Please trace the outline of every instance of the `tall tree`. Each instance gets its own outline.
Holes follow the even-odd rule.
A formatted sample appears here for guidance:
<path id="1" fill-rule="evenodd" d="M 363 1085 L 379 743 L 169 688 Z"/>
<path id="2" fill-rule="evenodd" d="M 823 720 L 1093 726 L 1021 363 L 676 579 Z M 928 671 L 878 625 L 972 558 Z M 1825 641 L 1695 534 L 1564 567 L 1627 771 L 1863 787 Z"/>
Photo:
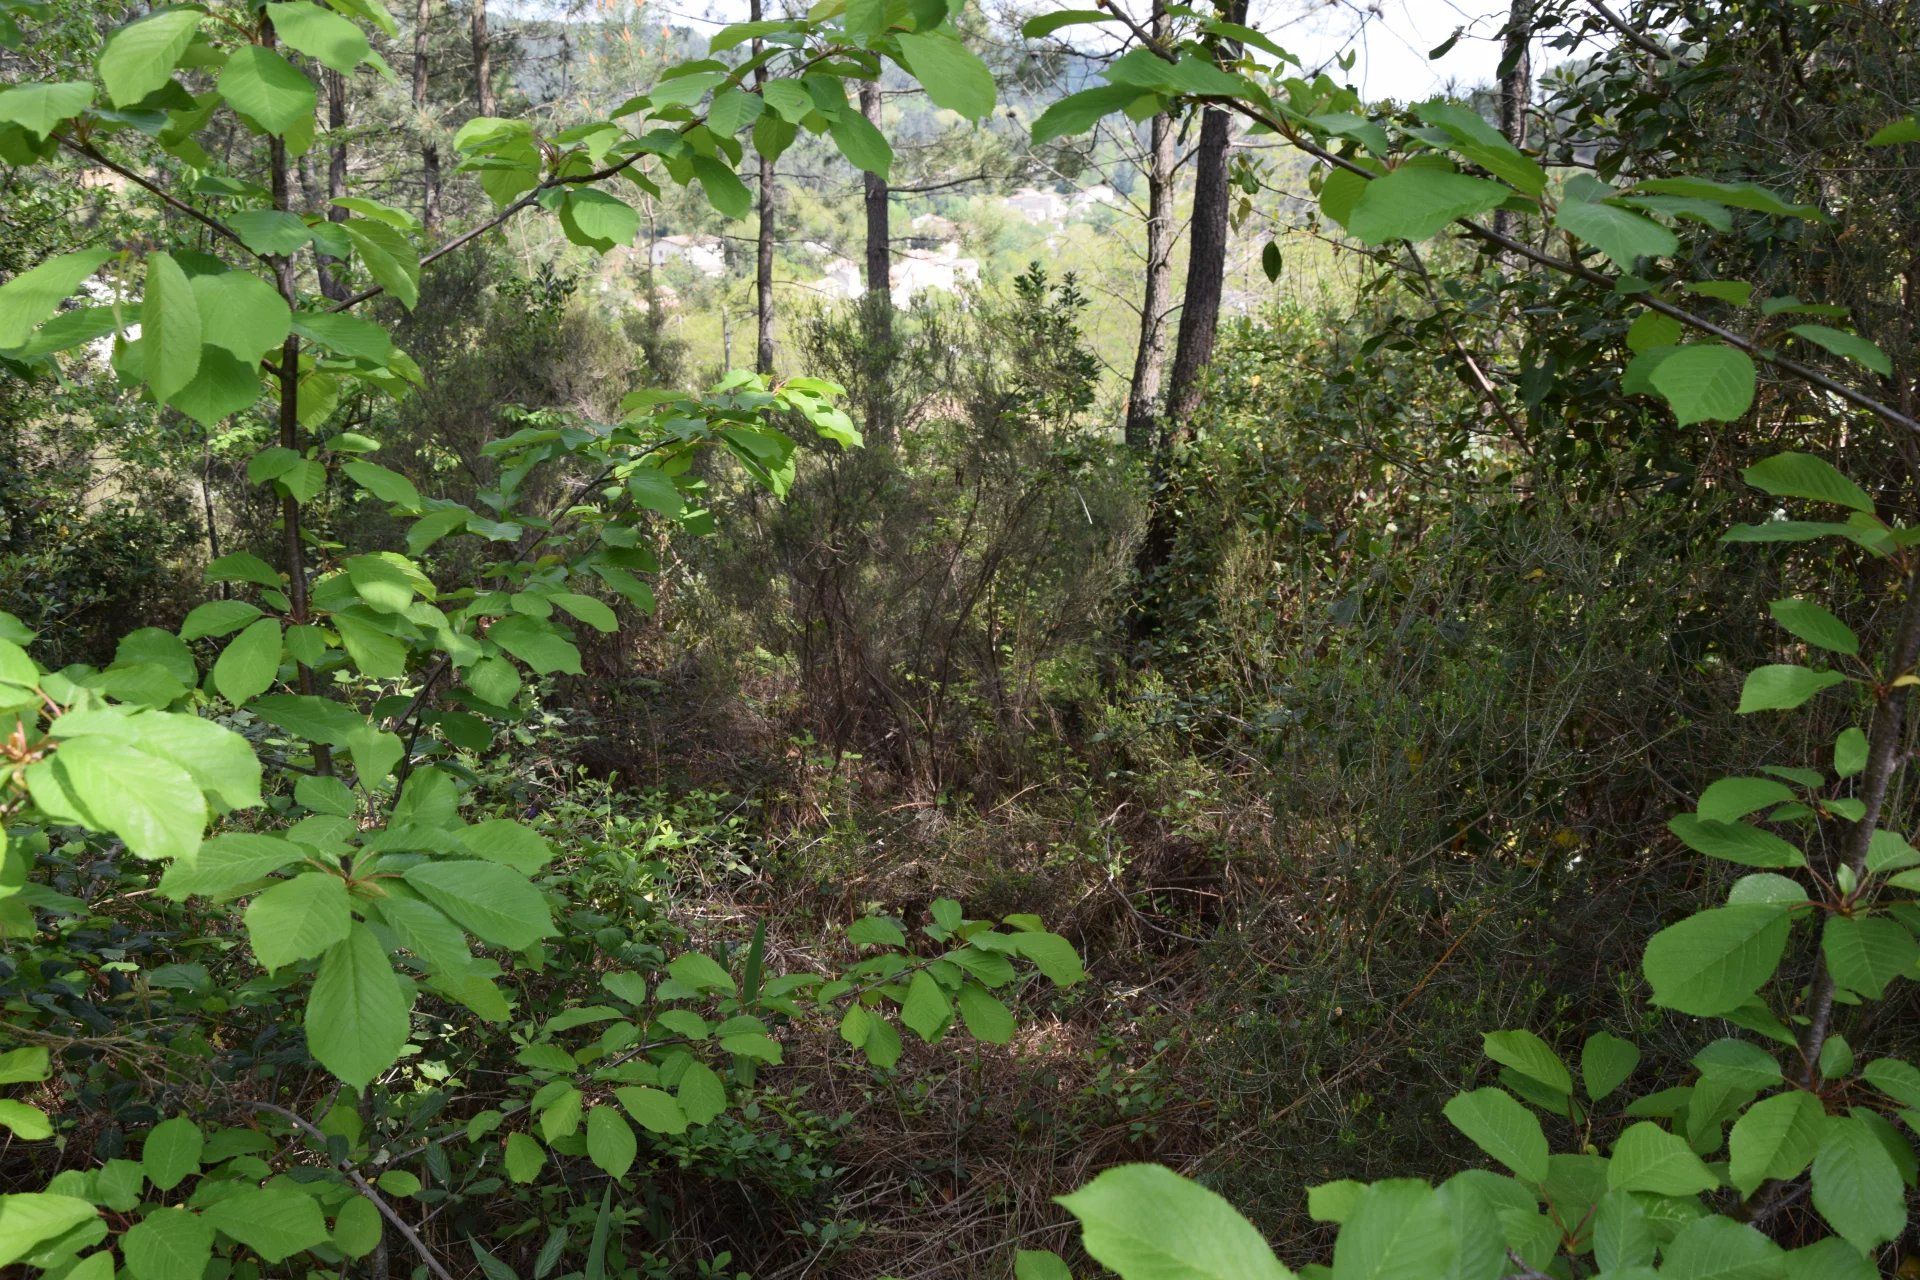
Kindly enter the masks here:
<path id="1" fill-rule="evenodd" d="M 1500 131 L 1517 147 L 1525 149 L 1528 133 L 1526 111 L 1530 100 L 1532 84 L 1530 60 L 1531 29 L 1536 0 L 1511 0 L 1509 16 L 1502 34 L 1502 54 L 1499 69 L 1498 106 Z M 1499 208 L 1493 215 L 1494 230 L 1509 236 L 1514 228 L 1514 214 Z"/>
<path id="2" fill-rule="evenodd" d="M 863 172 L 865 218 L 865 293 L 863 309 L 867 330 L 868 383 L 866 400 L 867 432 L 879 443 L 892 439 L 887 369 L 893 341 L 893 311 L 890 288 L 891 262 L 889 204 L 890 198 L 887 180 L 872 172 Z M 858 99 L 861 113 L 878 128 L 881 114 L 881 89 L 877 79 L 861 82 Z"/>
<path id="3" fill-rule="evenodd" d="M 348 210 L 336 202 L 347 193 L 348 159 L 346 136 L 347 106 L 346 79 L 342 73 L 328 69 L 322 75 L 327 102 L 328 137 L 327 218 L 338 223 L 347 219 Z M 319 282 L 324 295 L 335 301 L 344 300 L 349 294 L 349 289 L 335 259 L 317 254 Z"/>
<path id="4" fill-rule="evenodd" d="M 441 176 L 438 136 L 428 111 L 429 63 L 429 41 L 431 14 L 431 0 L 417 0 L 413 38 L 411 101 L 415 116 L 415 127 L 420 131 L 423 187 L 422 221 L 430 231 L 439 221 Z"/>
<path id="5" fill-rule="evenodd" d="M 1141 305 L 1141 328 L 1130 384 L 1124 434 L 1127 445 L 1138 451 L 1151 447 L 1166 359 L 1165 323 L 1168 299 L 1171 293 L 1171 254 L 1174 237 L 1175 132 L 1171 116 L 1161 112 L 1151 118 L 1145 169 L 1148 191 L 1145 279 Z M 1156 38 L 1163 38 L 1165 22 L 1164 4 L 1156 0 L 1150 26 Z"/>
<path id="6" fill-rule="evenodd" d="M 487 0 L 472 0 L 470 30 L 477 111 L 480 116 L 494 116 L 497 112 L 491 69 L 491 43 L 488 25 Z"/>
<path id="7" fill-rule="evenodd" d="M 756 370 L 762 373 L 772 373 L 774 355 L 773 322 L 774 318 L 773 277 L 775 222 L 775 184 L 773 159 L 762 150 L 758 162 L 758 223 L 755 270 L 757 327 Z M 762 0 L 750 0 L 749 21 L 760 22 L 763 15 Z M 756 91 L 763 91 L 766 81 L 765 66 L 757 66 L 753 78 Z M 762 54 L 762 42 L 757 38 L 752 41 L 752 55 L 757 64 Z"/>

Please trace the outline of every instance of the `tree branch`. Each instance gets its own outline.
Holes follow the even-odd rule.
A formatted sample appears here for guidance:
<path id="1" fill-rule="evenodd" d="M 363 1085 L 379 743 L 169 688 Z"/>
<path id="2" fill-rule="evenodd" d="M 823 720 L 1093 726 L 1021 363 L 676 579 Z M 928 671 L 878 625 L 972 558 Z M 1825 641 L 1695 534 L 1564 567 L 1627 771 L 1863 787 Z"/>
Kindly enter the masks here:
<path id="1" fill-rule="evenodd" d="M 191 206 L 168 192 L 149 179 L 109 158 L 89 143 L 77 142 L 63 135 L 58 139 L 65 148 L 104 167 L 141 187 L 170 207 L 201 223 L 218 235 L 237 245 L 251 255 L 264 261 L 266 257 L 248 247 L 232 229 L 206 213 Z"/>

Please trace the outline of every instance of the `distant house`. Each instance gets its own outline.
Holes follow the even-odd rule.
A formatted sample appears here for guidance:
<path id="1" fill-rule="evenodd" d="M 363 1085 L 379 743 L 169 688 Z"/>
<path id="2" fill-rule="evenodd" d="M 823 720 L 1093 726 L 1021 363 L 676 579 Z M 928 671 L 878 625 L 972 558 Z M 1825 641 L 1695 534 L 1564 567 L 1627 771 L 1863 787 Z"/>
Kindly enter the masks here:
<path id="1" fill-rule="evenodd" d="M 1110 186 L 1103 184 L 1096 184 L 1076 193 L 1071 200 L 1071 207 L 1075 213 L 1087 213 L 1100 206 L 1118 206 L 1123 203 L 1121 196 Z"/>
<path id="2" fill-rule="evenodd" d="M 674 262 L 683 262 L 700 274 L 710 278 L 724 275 L 726 264 L 724 243 L 719 236 L 678 234 L 659 238 L 652 243 L 650 251 L 650 262 L 656 269 Z"/>
<path id="3" fill-rule="evenodd" d="M 890 293 L 895 307 L 907 308 L 915 296 L 928 290 L 959 293 L 963 286 L 978 284 L 979 265 L 976 259 L 960 257 L 958 243 L 946 242 L 935 251 L 908 249 L 891 268 L 889 274 Z"/>
<path id="4" fill-rule="evenodd" d="M 1065 219 L 1068 209 L 1066 201 L 1059 194 L 1049 191 L 1043 191 L 1030 187 L 1022 187 L 1009 196 L 1002 197 L 1002 205 L 1031 223 L 1037 225 L 1050 224 L 1057 225 Z"/>

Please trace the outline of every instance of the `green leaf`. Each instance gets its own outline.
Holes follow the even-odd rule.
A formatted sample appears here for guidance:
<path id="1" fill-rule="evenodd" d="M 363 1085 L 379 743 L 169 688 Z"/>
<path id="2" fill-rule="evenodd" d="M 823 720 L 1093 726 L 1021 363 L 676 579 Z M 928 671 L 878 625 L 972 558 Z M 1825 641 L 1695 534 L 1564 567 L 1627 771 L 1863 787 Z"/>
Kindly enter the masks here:
<path id="1" fill-rule="evenodd" d="M 109 38 L 95 66 L 114 107 L 126 107 L 138 102 L 165 84 L 197 32 L 203 14 L 197 9 L 181 7 L 169 9 L 124 27 Z"/>
<path id="2" fill-rule="evenodd" d="M 1737 712 L 1743 715 L 1759 711 L 1792 709 L 1800 706 L 1820 691 L 1845 681 L 1846 677 L 1839 672 L 1812 669 L 1792 664 L 1771 664 L 1757 668 L 1747 675 Z"/>
<path id="3" fill-rule="evenodd" d="M 282 647 L 282 634 L 278 620 L 264 617 L 250 626 L 228 645 L 215 663 L 212 674 L 216 688 L 237 708 L 272 687 L 278 674 Z"/>
<path id="4" fill-rule="evenodd" d="M 1607 1169 L 1607 1189 L 1651 1192 L 1656 1194 L 1682 1196 L 1713 1189 L 1720 1183 L 1683 1139 L 1648 1121 L 1641 1121 L 1629 1127 L 1616 1142 Z"/>
<path id="5" fill-rule="evenodd" d="M 1895 120 L 1884 126 L 1868 138 L 1867 146 L 1883 146 L 1920 141 L 1920 114 L 1915 114 Z"/>
<path id="6" fill-rule="evenodd" d="M 464 850 L 474 856 L 509 866 L 527 876 L 538 874 L 554 856 L 554 849 L 542 836 L 511 819 L 492 819 L 467 827 L 459 833 L 459 843 Z"/>
<path id="7" fill-rule="evenodd" d="M 306 856 L 301 848 L 281 838 L 253 834 L 231 833 L 212 837 L 168 866 L 159 884 L 160 892 L 173 901 L 183 901 L 192 895 L 218 895 L 286 867 Z"/>
<path id="8" fill-rule="evenodd" d="M 251 1188 L 215 1202 L 203 1211 L 203 1219 L 221 1232 L 247 1246 L 269 1263 L 278 1263 L 299 1252 L 326 1242 L 330 1238 L 320 1208 L 313 1197 L 290 1187 L 276 1186 L 263 1188 Z"/>
<path id="9" fill-rule="evenodd" d="M 204 1142 L 202 1130 L 191 1119 L 181 1116 L 162 1121 L 148 1132 L 143 1142 L 141 1160 L 144 1173 L 157 1191 L 170 1192 L 189 1176 L 199 1173 Z"/>
<path id="10" fill-rule="evenodd" d="M 1782 1275 L 1779 1247 L 1748 1224 L 1712 1215 L 1697 1218 L 1681 1228 L 1665 1249 L 1659 1274 L 1660 1280 L 1778 1280 Z"/>
<path id="11" fill-rule="evenodd" d="M 639 215 L 631 206 L 608 194 L 590 187 L 578 187 L 568 192 L 561 206 L 559 219 L 568 239 L 574 243 L 606 252 L 618 246 L 631 244 L 638 232 Z"/>
<path id="12" fill-rule="evenodd" d="M 893 151 L 885 136 L 863 116 L 854 111 L 844 111 L 831 120 L 829 127 L 830 136 L 843 156 L 856 167 L 885 179 L 889 177 Z"/>
<path id="13" fill-rule="evenodd" d="M 200 788 L 183 768 L 123 744 L 92 737 L 67 739 L 51 756 L 27 768 L 28 787 L 43 808 L 54 798 L 66 796 L 74 807 L 74 816 L 91 829 L 109 831 L 119 836 L 138 857 L 178 858 L 198 848 L 208 814 Z"/>
<path id="14" fill-rule="evenodd" d="M 94 249 L 56 256 L 0 285 L 0 350 L 16 348 L 26 343 L 35 328 L 57 312 L 62 302 L 114 255 L 110 249 Z"/>
<path id="15" fill-rule="evenodd" d="M 1630 1076 L 1639 1063 L 1642 1051 L 1632 1042 L 1603 1031 L 1589 1037 L 1583 1047 L 1581 1061 L 1582 1080 L 1589 1100 L 1598 1101 L 1610 1095 Z"/>
<path id="16" fill-rule="evenodd" d="M 1813 1094 L 1795 1089 L 1768 1097 L 1750 1106 L 1735 1123 L 1729 1135 L 1729 1179 L 1744 1199 L 1750 1197 L 1765 1180 L 1794 1178 L 1808 1166 L 1820 1143 L 1826 1114 L 1821 1101 Z"/>
<path id="17" fill-rule="evenodd" d="M 1069 987 L 1082 980 L 1086 975 L 1078 954 L 1067 940 L 1053 933 L 1041 931 L 1026 931 L 1012 934 L 1009 940 L 1014 951 L 1033 963 L 1038 970 L 1058 987 Z"/>
<path id="18" fill-rule="evenodd" d="M 1694 343 L 1668 351 L 1647 374 L 1652 389 L 1665 399 L 1675 414 L 1678 426 L 1685 426 L 1704 421 L 1729 421 L 1744 415 L 1753 402 L 1757 377 L 1752 360 L 1743 352 L 1721 343 Z"/>
<path id="19" fill-rule="evenodd" d="M 1788 913 L 1774 905 L 1740 905 L 1704 910 L 1660 931 L 1648 942 L 1642 967 L 1653 989 L 1653 1003 L 1701 1017 L 1721 1016 L 1741 1006 L 1773 975 L 1784 952 L 1790 927 Z"/>
<path id="20" fill-rule="evenodd" d="M 1692 814 L 1678 814 L 1668 822 L 1668 830 L 1690 848 L 1706 855 L 1742 865 L 1768 868 L 1805 866 L 1805 858 L 1801 851 L 1785 840 L 1744 823 L 1711 821 Z"/>
<path id="21" fill-rule="evenodd" d="M 546 1152 L 536 1140 L 524 1133 L 514 1132 L 507 1137 L 504 1147 L 504 1165 L 509 1176 L 516 1184 L 529 1184 L 540 1175 L 547 1162 Z"/>
<path id="22" fill-rule="evenodd" d="M 727 1101 L 725 1086 L 717 1073 L 703 1063 L 694 1061 L 687 1066 L 676 1089 L 676 1097 L 690 1123 L 696 1125 L 707 1125 L 724 1111 Z"/>
<path id="23" fill-rule="evenodd" d="M 1703 792 L 1698 803 L 1698 816 L 1701 820 L 1723 823 L 1732 823 L 1758 810 L 1791 801 L 1795 798 L 1795 793 L 1783 783 L 1773 779 L 1746 777 L 1716 779 Z"/>
<path id="24" fill-rule="evenodd" d="M 1006 1044 L 1011 1040 L 1015 1027 L 1013 1015 L 1006 1005 L 975 983 L 969 982 L 962 986 L 957 996 L 957 1002 L 960 1014 L 969 1033 L 978 1039 L 989 1043 Z"/>
<path id="25" fill-rule="evenodd" d="M 318 97 L 313 83 L 281 55 L 266 47 L 247 43 L 232 51 L 218 77 L 219 94 L 236 110 L 270 135 L 283 136 L 295 127 L 312 121 Z"/>
<path id="26" fill-rule="evenodd" d="M 333 1245 L 350 1258 L 365 1257 L 378 1247 L 383 1231 L 381 1215 L 373 1202 L 364 1195 L 352 1195 L 337 1211 L 332 1236 Z"/>
<path id="27" fill-rule="evenodd" d="M 1849 332 L 1822 325 L 1809 323 L 1789 327 L 1789 332 L 1830 352 L 1859 364 L 1883 377 L 1892 376 L 1892 364 L 1886 353 L 1874 343 Z"/>
<path id="28" fill-rule="evenodd" d="M 214 1238 L 213 1229 L 199 1215 L 181 1208 L 161 1208 L 139 1221 L 120 1238 L 120 1247 L 128 1268 L 136 1280 L 199 1280 L 211 1258 Z"/>
<path id="29" fill-rule="evenodd" d="M 58 82 L 20 85 L 0 93 L 0 123 L 13 123 L 39 138 L 47 138 L 63 123 L 84 111 L 92 103 L 94 92 L 90 84 L 76 82 Z"/>
<path id="30" fill-rule="evenodd" d="M 347 938 L 328 951 L 319 968 L 306 1009 L 305 1026 L 310 1054 L 338 1078 L 360 1090 L 399 1059 L 409 1033 L 409 1002 L 382 946 L 366 924 L 353 923 Z"/>
<path id="31" fill-rule="evenodd" d="M 1108 1169 L 1076 1192 L 1056 1199 L 1081 1223 L 1083 1248 L 1097 1261 L 1126 1280 L 1291 1280 L 1293 1273 L 1279 1263 L 1256 1229 L 1220 1196 L 1162 1167 L 1135 1163 Z"/>
<path id="32" fill-rule="evenodd" d="M 1555 226 L 1598 248 L 1623 271 L 1632 271 L 1641 258 L 1664 257 L 1675 253 L 1679 246 L 1678 237 L 1669 229 L 1643 215 L 1609 203 L 1569 198 L 1560 203 L 1554 221 Z"/>
<path id="33" fill-rule="evenodd" d="M 180 628 L 179 635 L 184 640 L 223 636 L 240 629 L 261 616 L 262 611 L 254 605 L 239 600 L 214 600 L 198 606 L 189 612 Z"/>
<path id="34" fill-rule="evenodd" d="M 1920 945 L 1902 924 L 1886 916 L 1851 916 L 1829 915 L 1823 929 L 1822 950 L 1829 972 L 1842 987 L 1872 999 L 1881 999 L 1894 978 L 1911 976 L 1920 960 Z"/>
<path id="35" fill-rule="evenodd" d="M 1116 16 L 1097 10 L 1074 9 L 1043 13 L 1027 19 L 1021 26 L 1022 35 L 1031 40 L 1042 39 L 1067 26 L 1116 21 Z"/>
<path id="36" fill-rule="evenodd" d="M 708 156 L 694 155 L 691 160 L 692 171 L 713 207 L 729 218 L 743 218 L 752 207 L 752 197 L 733 169 L 721 161 Z"/>
<path id="37" fill-rule="evenodd" d="M 356 254 L 375 282 L 409 309 L 417 305 L 421 270 L 418 252 L 402 231 L 384 222 L 363 218 L 355 218 L 338 225 L 352 243 Z"/>
<path id="38" fill-rule="evenodd" d="M 1050 1251 L 1023 1250 L 1016 1252 L 1014 1280 L 1072 1280 L 1071 1273 L 1062 1259 Z"/>
<path id="39" fill-rule="evenodd" d="M 587 1149 L 589 1157 L 595 1165 L 615 1179 L 623 1178 L 631 1169 L 637 1154 L 637 1141 L 631 1127 L 616 1108 L 608 1106 L 594 1106 L 587 1116 Z"/>
<path id="40" fill-rule="evenodd" d="M 48 1116 L 39 1108 L 8 1098 L 0 1098 L 0 1126 L 8 1130 L 23 1141 L 37 1142 L 50 1138 L 53 1134 L 52 1124 Z"/>
<path id="41" fill-rule="evenodd" d="M 982 61 L 953 37 L 939 32 L 901 33 L 897 36 L 903 64 L 921 84 L 936 105 L 953 111 L 970 120 L 982 119 L 991 113 L 997 100 L 993 75 Z"/>
<path id="42" fill-rule="evenodd" d="M 554 933 L 552 917 L 545 898 L 524 875 L 506 866 L 482 861 L 449 860 L 423 863 L 410 868 L 403 874 L 406 881 L 463 926 L 488 943 L 519 951 Z"/>
<path id="43" fill-rule="evenodd" d="M 1407 165 L 1368 182 L 1346 221 L 1347 231 L 1366 244 L 1381 244 L 1396 240 L 1422 241 L 1433 237 L 1453 221 L 1492 210 L 1515 193 L 1500 184 L 1434 168 Z"/>
<path id="44" fill-rule="evenodd" d="M 579 621 L 604 634 L 610 634 L 618 631 L 618 621 L 612 610 L 603 602 L 591 596 L 569 592 L 556 592 L 549 596 L 549 600 Z"/>
<path id="45" fill-rule="evenodd" d="M 1769 612 L 1780 625 L 1798 638 L 1826 650 L 1857 656 L 1859 652 L 1858 636 L 1833 613 L 1815 602 L 1796 599 L 1786 599 L 1770 603 Z"/>
<path id="46" fill-rule="evenodd" d="M 309 872 L 284 880 L 254 897 L 243 916 L 255 955 L 269 972 L 294 962 L 322 955 L 347 937 L 352 921 L 345 881 L 328 872 Z"/>
<path id="47" fill-rule="evenodd" d="M 1374 1183 L 1362 1193 L 1336 1239 L 1332 1273 L 1335 1280 L 1427 1280 L 1450 1273 L 1460 1245 L 1445 1202 L 1423 1182 L 1401 1178 Z"/>
<path id="48" fill-rule="evenodd" d="M 1662 194 L 1711 201 L 1730 206 L 1780 216 L 1819 217 L 1819 211 L 1813 206 L 1791 204 L 1771 191 L 1752 183 L 1728 183 L 1690 177 L 1676 177 L 1640 181 L 1634 188 L 1636 193 Z"/>
<path id="49" fill-rule="evenodd" d="M 419 511 L 423 506 L 420 494 L 412 482 L 398 473 L 374 463 L 356 459 L 343 464 L 341 470 L 356 484 L 379 500 L 410 513 Z"/>
<path id="50" fill-rule="evenodd" d="M 281 42 L 344 75 L 350 73 L 371 54 L 370 42 L 359 27 L 349 20 L 304 0 L 294 0 L 288 3 L 269 3 L 264 8 Z"/>
<path id="51" fill-rule="evenodd" d="M 1528 1183 L 1543 1183 L 1547 1178 L 1549 1149 L 1546 1137 L 1536 1116 L 1501 1088 L 1485 1087 L 1455 1095 L 1442 1110 L 1446 1118 L 1478 1147 Z"/>
<path id="52" fill-rule="evenodd" d="M 906 997 L 901 1006 L 900 1016 L 902 1023 L 917 1033 L 924 1042 L 932 1043 L 943 1036 L 952 1019 L 953 1009 L 945 992 L 925 970 L 920 970 L 911 980 Z"/>
<path id="53" fill-rule="evenodd" d="M 1085 133 L 1104 117 L 1123 110 L 1147 94 L 1134 85 L 1107 84 L 1073 93 L 1055 101 L 1045 109 L 1031 127 L 1032 142 L 1037 145 L 1065 136 Z"/>
<path id="54" fill-rule="evenodd" d="M 1835 773 L 1843 778 L 1855 776 L 1863 770 L 1867 762 L 1868 741 L 1863 731 L 1856 727 L 1847 727 L 1836 736 L 1833 754 Z"/>
<path id="55" fill-rule="evenodd" d="M 1422 119 L 1450 135 L 1453 140 L 1452 150 L 1527 195 L 1539 196 L 1546 188 L 1546 174 L 1535 161 L 1518 150 L 1507 138 L 1469 107 L 1444 100 L 1434 100 L 1415 108 Z"/>
<path id="56" fill-rule="evenodd" d="M 27 1083 L 48 1079 L 51 1072 L 49 1053 L 45 1047 L 33 1046 L 0 1052 L 0 1084 Z"/>
<path id="57" fill-rule="evenodd" d="M 1905 1190 L 1896 1164 L 1870 1127 L 1857 1116 L 1827 1116 L 1812 1167 L 1812 1199 L 1815 1207 L 1837 1234 L 1864 1253 L 1900 1236 L 1907 1224 Z"/>
<path id="58" fill-rule="evenodd" d="M 493 622 L 486 633 L 488 638 L 540 675 L 562 673 L 582 675 L 578 649 L 546 621 L 516 613 Z"/>
<path id="59" fill-rule="evenodd" d="M 640 1086 L 615 1089 L 615 1097 L 637 1123 L 650 1132 L 669 1134 L 682 1134 L 688 1126 L 688 1119 L 680 1105 L 672 1096 L 657 1088 Z"/>
<path id="60" fill-rule="evenodd" d="M 165 400 L 188 385 L 199 368 L 202 351 L 202 328 L 196 298 L 188 278 L 170 255 L 157 251 L 147 255 L 140 342 L 143 375 L 157 399 Z"/>
<path id="61" fill-rule="evenodd" d="M 86 1200 L 66 1195 L 35 1193 L 0 1195 L 0 1266 L 10 1266 L 42 1243 L 53 1240 L 98 1217 L 98 1210 Z"/>
<path id="62" fill-rule="evenodd" d="M 392 356 L 394 350 L 391 338 L 383 327 L 360 318 L 343 314 L 301 312 L 294 314 L 293 332 L 341 356 L 385 362 Z"/>
<path id="63" fill-rule="evenodd" d="M 847 940 L 854 945 L 905 946 L 906 936 L 894 921 L 873 915 L 854 922 L 847 930 Z"/>
<path id="64" fill-rule="evenodd" d="M 302 218 L 292 213 L 268 209 L 250 209 L 234 212 L 226 217 L 227 226 L 236 233 L 247 248 L 262 254 L 287 256 L 299 251 L 312 239 L 312 233 Z"/>
<path id="65" fill-rule="evenodd" d="M 1543 1085 L 1556 1094 L 1571 1095 L 1572 1079 L 1567 1069 L 1554 1052 L 1539 1036 L 1528 1030 L 1483 1033 L 1483 1049 L 1488 1057 Z"/>
<path id="66" fill-rule="evenodd" d="M 267 352 L 280 348 L 291 330 L 291 312 L 285 301 L 264 279 L 243 270 L 196 276 L 191 281 L 202 330 L 203 343 L 224 349 L 248 366 L 256 365 Z"/>
<path id="67" fill-rule="evenodd" d="M 1788 451 L 1774 455 L 1747 469 L 1742 475 L 1746 483 L 1776 497 L 1796 497 L 1837 504 L 1865 513 L 1873 513 L 1873 503 L 1866 493 L 1825 460 L 1809 454 Z"/>
<path id="68" fill-rule="evenodd" d="M 1785 1256 L 1784 1280 L 1879 1280 L 1880 1271 L 1855 1248 L 1837 1237 L 1827 1237 L 1808 1246 L 1790 1251 Z"/>

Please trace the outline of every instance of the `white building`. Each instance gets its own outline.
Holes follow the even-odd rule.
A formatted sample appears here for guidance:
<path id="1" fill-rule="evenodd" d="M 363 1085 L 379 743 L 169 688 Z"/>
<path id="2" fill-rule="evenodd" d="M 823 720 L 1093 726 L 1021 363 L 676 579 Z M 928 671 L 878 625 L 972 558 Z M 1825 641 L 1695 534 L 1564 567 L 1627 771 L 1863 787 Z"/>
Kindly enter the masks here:
<path id="1" fill-rule="evenodd" d="M 1052 224 L 1057 225 L 1065 219 L 1068 209 L 1066 201 L 1055 192 L 1043 191 L 1030 187 L 1022 187 L 1009 196 L 1001 198 L 1003 206 L 1035 225 Z"/>
<path id="2" fill-rule="evenodd" d="M 724 243 L 719 236 L 682 234 L 662 237 L 653 242 L 650 249 L 650 261 L 653 267 L 660 268 L 672 262 L 684 262 L 697 272 L 709 278 L 715 278 L 724 274 L 726 267 Z"/>
<path id="3" fill-rule="evenodd" d="M 916 295 L 931 289 L 958 294 L 965 286 L 977 284 L 979 279 L 979 265 L 976 259 L 960 257 L 958 243 L 947 242 L 934 251 L 911 249 L 905 251 L 889 271 L 890 293 L 895 306 L 903 309 L 909 306 Z"/>

